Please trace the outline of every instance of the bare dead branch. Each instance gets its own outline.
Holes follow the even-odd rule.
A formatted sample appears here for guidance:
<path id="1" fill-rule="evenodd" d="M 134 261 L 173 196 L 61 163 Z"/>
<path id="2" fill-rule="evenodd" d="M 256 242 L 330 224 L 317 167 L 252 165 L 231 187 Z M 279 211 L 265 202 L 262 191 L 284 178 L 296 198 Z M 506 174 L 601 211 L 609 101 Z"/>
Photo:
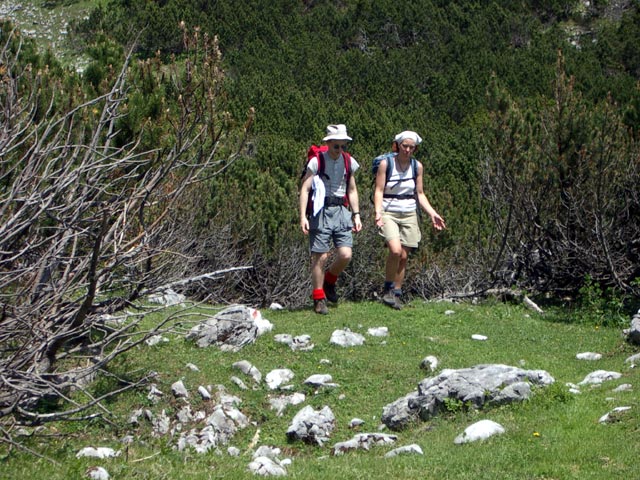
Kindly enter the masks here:
<path id="1" fill-rule="evenodd" d="M 144 313 L 126 316 L 121 324 L 107 324 L 104 316 L 133 303 L 139 296 L 167 286 L 182 286 L 251 268 L 228 266 L 223 270 L 184 278 L 191 257 L 177 233 L 177 214 L 194 187 L 242 157 L 253 117 L 251 111 L 245 124 L 235 128 L 223 106 L 221 57 L 215 43 L 192 42 L 193 47 L 202 51 L 192 58 L 189 83 L 182 80 L 182 68 L 170 67 L 172 74 L 161 76 L 176 94 L 166 100 L 162 123 L 149 121 L 135 134 L 123 134 L 118 123 L 127 117 L 132 94 L 139 93 L 138 74 L 149 65 L 134 64 L 132 47 L 107 91 L 90 99 L 78 99 L 61 87 L 61 80 L 46 70 L 38 70 L 20 62 L 20 40 L 10 34 L 0 53 L 0 62 L 7 70 L 0 83 L 0 420 L 11 417 L 28 423 L 99 418 L 108 421 L 109 412 L 103 401 L 145 383 L 146 377 L 95 398 L 86 384 L 97 375 L 104 374 L 109 363 L 167 328 L 172 316 L 147 331 L 140 331 Z M 45 398 L 63 399 L 65 406 L 45 414 L 35 407 Z M 160 142 L 149 144 L 144 135 L 152 128 L 163 128 Z M 4 441 L 13 446 L 11 436 L 7 434 Z"/>

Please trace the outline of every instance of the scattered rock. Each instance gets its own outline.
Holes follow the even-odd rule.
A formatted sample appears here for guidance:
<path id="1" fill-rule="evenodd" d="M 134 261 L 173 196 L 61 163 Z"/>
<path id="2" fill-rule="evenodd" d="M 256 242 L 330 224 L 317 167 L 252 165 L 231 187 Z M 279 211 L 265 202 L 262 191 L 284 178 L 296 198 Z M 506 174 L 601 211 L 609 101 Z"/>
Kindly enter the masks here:
<path id="1" fill-rule="evenodd" d="M 581 394 L 581 392 L 578 386 L 572 383 L 566 383 L 565 385 L 569 388 L 569 392 L 573 394 Z"/>
<path id="2" fill-rule="evenodd" d="M 254 475 L 269 476 L 286 476 L 287 474 L 286 469 L 278 462 L 267 457 L 256 457 L 249 463 L 248 468 Z"/>
<path id="3" fill-rule="evenodd" d="M 614 380 L 619 378 L 622 376 L 620 373 L 601 370 L 597 370 L 588 374 L 578 385 L 593 384 L 600 384 L 606 381 Z"/>
<path id="4" fill-rule="evenodd" d="M 310 335 L 300 335 L 292 338 L 291 342 L 289 344 L 290 348 L 294 351 L 310 351 L 314 349 L 314 345 L 311 341 Z"/>
<path id="5" fill-rule="evenodd" d="M 330 339 L 330 343 L 340 346 L 344 347 L 359 346 L 364 344 L 365 340 L 364 336 L 358 333 L 352 332 L 348 329 L 343 330 L 335 330 L 332 334 Z"/>
<path id="6" fill-rule="evenodd" d="M 170 428 L 170 418 L 166 414 L 165 410 L 163 408 L 161 414 L 151 419 L 153 432 L 153 436 L 164 436 L 169 432 Z"/>
<path id="7" fill-rule="evenodd" d="M 268 321 L 263 319 L 259 311 L 243 305 L 229 307 L 210 318 L 193 327 L 186 336 L 186 340 L 195 340 L 197 345 L 202 348 L 214 345 L 218 346 L 221 350 L 236 352 L 246 345 L 255 342 L 257 337 L 271 330 L 274 326 Z"/>
<path id="8" fill-rule="evenodd" d="M 367 332 L 370 336 L 379 337 L 383 337 L 388 336 L 389 332 L 387 327 L 376 327 L 374 328 L 369 328 Z"/>
<path id="9" fill-rule="evenodd" d="M 99 321 L 108 326 L 116 328 L 123 326 L 127 321 L 128 315 L 115 316 L 108 314 L 103 314 L 98 317 Z"/>
<path id="10" fill-rule="evenodd" d="M 243 361 L 236 362 L 231 366 L 238 369 L 242 372 L 251 377 L 252 377 L 256 384 L 260 383 L 262 379 L 262 375 L 260 371 L 250 363 L 245 360 L 241 360 Z"/>
<path id="11" fill-rule="evenodd" d="M 133 425 L 138 425 L 139 423 L 139 417 L 143 415 L 143 410 L 141 409 L 136 409 L 131 415 L 129 418 L 129 423 Z"/>
<path id="12" fill-rule="evenodd" d="M 84 447 L 76 454 L 76 458 L 88 457 L 101 459 L 117 457 L 121 454 L 120 450 L 117 451 L 111 448 L 107 447 Z"/>
<path id="13" fill-rule="evenodd" d="M 315 387 L 332 387 L 330 388 L 338 387 L 338 384 L 334 383 L 331 375 L 327 374 L 314 374 L 309 377 L 303 382 L 305 385 L 309 385 Z"/>
<path id="14" fill-rule="evenodd" d="M 286 433 L 289 440 L 301 440 L 306 443 L 315 444 L 322 446 L 328 439 L 335 426 L 335 416 L 329 407 L 325 406 L 319 410 L 315 410 L 310 406 L 306 406 L 295 415 Z"/>
<path id="15" fill-rule="evenodd" d="M 409 445 L 403 446 L 390 451 L 385 454 L 385 458 L 389 458 L 405 454 L 414 454 L 423 455 L 423 452 L 420 446 L 416 444 Z"/>
<path id="16" fill-rule="evenodd" d="M 378 433 L 361 433 L 355 435 L 353 438 L 344 442 L 339 442 L 334 445 L 334 455 L 338 456 L 352 450 L 361 449 L 368 450 L 373 446 L 392 444 L 397 440 L 397 436 L 388 434 Z"/>
<path id="17" fill-rule="evenodd" d="M 176 418 L 180 424 L 186 424 L 192 421 L 193 419 L 193 414 L 192 414 L 190 405 L 187 405 L 183 407 L 176 413 Z"/>
<path id="18" fill-rule="evenodd" d="M 147 399 L 149 400 L 153 403 L 157 403 L 164 394 L 159 390 L 155 384 L 151 384 L 150 387 L 149 394 L 148 392 Z"/>
<path id="19" fill-rule="evenodd" d="M 171 389 L 173 394 L 176 398 L 188 398 L 189 394 L 186 388 L 181 380 L 179 380 L 171 385 Z"/>
<path id="20" fill-rule="evenodd" d="M 253 460 L 249 465 L 249 470 L 258 475 L 272 475 L 279 476 L 286 475 L 287 471 L 284 467 L 292 463 L 288 458 L 281 460 L 278 458 L 280 455 L 280 449 L 275 447 L 262 446 L 253 453 Z"/>
<path id="21" fill-rule="evenodd" d="M 421 362 L 420 367 L 423 369 L 428 370 L 432 372 L 436 370 L 438 365 L 438 359 L 434 356 L 426 356 Z"/>
<path id="22" fill-rule="evenodd" d="M 203 400 L 211 400 L 211 395 L 209 391 L 203 386 L 199 386 L 198 389 L 198 391 L 200 395 Z"/>
<path id="23" fill-rule="evenodd" d="M 640 345 L 640 310 L 632 317 L 630 327 L 628 330 L 625 330 L 626 336 L 627 334 L 628 341 L 636 345 Z"/>
<path id="24" fill-rule="evenodd" d="M 87 477 L 92 480 L 109 480 L 110 476 L 107 470 L 102 467 L 96 466 L 89 468 L 86 472 Z"/>
<path id="25" fill-rule="evenodd" d="M 636 354 L 635 354 L 629 357 L 625 360 L 625 363 L 630 364 L 633 368 L 636 364 L 640 363 L 640 353 Z"/>
<path id="26" fill-rule="evenodd" d="M 277 459 L 281 453 L 280 448 L 269 446 L 261 446 L 253 453 L 252 458 L 265 457 L 273 459 Z"/>
<path id="27" fill-rule="evenodd" d="M 629 405 L 624 407 L 616 407 L 611 411 L 599 418 L 599 423 L 614 423 L 620 420 L 620 414 L 624 412 L 628 411 L 632 408 Z"/>
<path id="28" fill-rule="evenodd" d="M 206 425 L 203 429 L 192 429 L 187 432 L 183 432 L 178 439 L 177 448 L 180 452 L 190 447 L 197 453 L 206 453 L 220 445 L 227 444 L 232 437 L 236 434 L 238 430 L 246 428 L 249 424 L 247 417 L 235 407 L 230 404 L 221 404 L 216 406 L 211 414 L 205 421 Z"/>
<path id="29" fill-rule="evenodd" d="M 294 337 L 290 334 L 278 334 L 274 335 L 274 340 L 279 343 L 283 343 L 288 345 L 292 342 L 293 338 Z"/>
<path id="30" fill-rule="evenodd" d="M 598 353 L 590 352 L 585 352 L 581 353 L 578 353 L 576 356 L 577 359 L 581 360 L 596 361 L 601 359 L 602 355 Z"/>
<path id="31" fill-rule="evenodd" d="M 231 376 L 230 379 L 233 383 L 237 385 L 240 389 L 245 390 L 249 389 L 248 388 L 244 382 L 239 378 L 235 376 Z"/>
<path id="32" fill-rule="evenodd" d="M 313 349 L 315 345 L 311 341 L 310 335 L 302 335 L 294 337 L 289 334 L 279 334 L 274 336 L 275 341 L 289 345 L 292 350 L 297 351 L 309 351 Z"/>
<path id="33" fill-rule="evenodd" d="M 355 428 L 361 426 L 365 424 L 365 421 L 359 418 L 354 418 L 350 421 L 349 426 L 349 428 Z"/>
<path id="34" fill-rule="evenodd" d="M 150 346 L 154 346 L 157 345 L 161 343 L 168 343 L 169 339 L 160 335 L 153 335 L 145 340 L 145 343 Z"/>
<path id="35" fill-rule="evenodd" d="M 283 385 L 288 382 L 294 378 L 294 373 L 289 369 L 284 369 L 277 369 L 273 370 L 266 375 L 265 381 L 270 389 L 273 390 L 280 388 L 281 389 L 291 388 L 291 385 Z"/>
<path id="36" fill-rule="evenodd" d="M 273 398 L 270 398 L 269 401 L 272 409 L 276 411 L 276 416 L 281 416 L 286 407 L 290 405 L 297 405 L 302 403 L 306 400 L 306 396 L 302 393 L 297 392 L 290 395 L 286 395 Z"/>
<path id="37" fill-rule="evenodd" d="M 187 298 L 183 295 L 177 293 L 171 289 L 167 289 L 162 292 L 155 293 L 148 296 L 148 302 L 168 306 L 172 306 L 179 305 L 183 306 Z"/>
<path id="38" fill-rule="evenodd" d="M 499 424 L 490 420 L 482 420 L 475 423 L 466 428 L 463 433 L 456 437 L 454 441 L 455 444 L 460 444 L 483 440 L 495 435 L 504 433 L 504 428 Z"/>
<path id="39" fill-rule="evenodd" d="M 620 385 L 611 391 L 618 393 L 616 392 L 631 391 L 633 390 L 632 385 L 630 384 L 625 383 Z"/>

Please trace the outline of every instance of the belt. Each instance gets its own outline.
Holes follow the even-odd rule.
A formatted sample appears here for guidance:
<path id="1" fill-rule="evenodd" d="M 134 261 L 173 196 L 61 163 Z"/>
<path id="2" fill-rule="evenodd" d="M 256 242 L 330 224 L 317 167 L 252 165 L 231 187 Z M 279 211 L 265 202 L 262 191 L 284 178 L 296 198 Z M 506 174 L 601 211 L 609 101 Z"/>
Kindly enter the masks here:
<path id="1" fill-rule="evenodd" d="M 325 207 L 334 206 L 340 206 L 344 205 L 344 198 L 342 197 L 325 197 L 324 201 L 324 205 Z"/>
<path id="2" fill-rule="evenodd" d="M 413 194 L 383 194 L 383 198 L 400 199 L 415 199 L 415 195 Z"/>

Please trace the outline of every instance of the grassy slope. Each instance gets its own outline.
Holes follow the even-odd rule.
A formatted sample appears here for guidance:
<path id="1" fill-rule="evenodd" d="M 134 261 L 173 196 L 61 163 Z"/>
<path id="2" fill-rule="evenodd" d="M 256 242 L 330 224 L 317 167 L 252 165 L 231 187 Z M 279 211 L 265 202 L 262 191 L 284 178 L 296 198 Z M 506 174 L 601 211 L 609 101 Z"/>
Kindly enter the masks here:
<path id="1" fill-rule="evenodd" d="M 15 0 L 7 0 L 2 2 L 0 11 L 4 17 L 10 19 L 20 28 L 24 35 L 35 39 L 40 49 L 51 48 L 62 62 L 74 64 L 78 62 L 78 53 L 71 51 L 67 43 L 67 27 L 70 20 L 84 17 L 99 4 L 99 0 L 79 0 L 51 8 L 44 8 L 42 0 L 21 1 Z"/>
<path id="2" fill-rule="evenodd" d="M 72 437 L 53 439 L 48 444 L 25 443 L 60 461 L 61 468 L 19 454 L 10 456 L 0 470 L 0 478 L 37 478 L 58 479 L 80 477 L 89 466 L 103 465 L 114 478 L 247 478 L 248 446 L 259 428 L 260 444 L 278 446 L 294 461 L 288 470 L 291 478 L 385 479 L 390 478 L 522 479 L 635 478 L 640 464 L 637 455 L 640 405 L 634 392 L 611 393 L 612 388 L 623 383 L 640 386 L 640 374 L 623 363 L 634 350 L 623 342 L 619 330 L 546 321 L 515 305 L 473 306 L 417 302 L 399 313 L 373 303 L 345 303 L 322 319 L 309 311 L 263 313 L 274 325 L 274 331 L 237 353 L 222 353 L 217 348 L 197 349 L 175 333 L 168 344 L 141 348 L 119 367 L 124 372 L 155 370 L 160 373 L 159 388 L 168 394 L 171 383 L 181 378 L 192 393 L 193 410 L 204 407 L 196 392 L 198 385 L 221 384 L 243 400 L 242 409 L 255 424 L 238 434 L 231 443 L 242 450 L 241 457 L 214 454 L 202 455 L 171 450 L 175 440 L 150 438 L 148 424 L 135 429 L 136 441 L 120 458 L 108 460 L 76 460 L 75 452 L 88 445 L 123 448 L 117 440 L 127 433 L 126 417 L 133 408 L 146 407 L 157 413 L 164 409 L 171 415 L 181 404 L 167 398 L 155 407 L 147 401 L 145 392 L 128 395 L 108 406 L 117 412 L 116 428 L 105 424 L 75 425 Z M 383 406 L 414 389 L 418 381 L 429 375 L 418 367 L 425 355 L 436 355 L 442 368 L 460 368 L 482 363 L 502 363 L 546 370 L 554 376 L 557 384 L 527 403 L 481 411 L 456 411 L 400 432 L 396 446 L 418 443 L 426 454 L 385 460 L 386 446 L 333 458 L 331 446 L 354 435 L 347 425 L 354 416 L 366 421 L 360 432 L 377 431 Z M 268 409 L 266 385 L 256 390 L 242 391 L 228 379 L 233 375 L 244 376 L 230 366 L 241 358 L 251 361 L 264 375 L 274 368 L 291 368 L 296 376 L 293 381 L 297 390 L 309 393 L 306 403 L 318 408 L 329 404 L 338 421 L 330 442 L 322 448 L 287 442 L 285 432 L 292 417 L 303 406 L 289 407 L 281 418 Z M 471 423 L 484 418 L 495 420 L 506 428 L 506 433 L 482 443 L 454 446 L 453 439 Z M 599 369 L 622 372 L 623 378 L 596 388 L 583 388 L 582 395 L 568 395 L 565 382 L 579 383 L 587 373 Z M 272 339 L 276 333 L 310 334 L 316 346 L 311 352 L 295 352 Z M 332 331 L 345 327 L 365 334 L 366 345 L 347 349 L 328 344 Z M 340 388 L 313 393 L 301 384 L 312 373 L 330 373 Z M 600 425 L 597 419 L 616 406 L 633 406 L 619 423 Z M 391 335 L 384 339 L 366 336 L 367 328 L 387 325 Z M 575 354 L 586 351 L 601 352 L 604 358 L 597 362 L 577 361 Z M 472 341 L 474 332 L 489 336 L 486 342 Z M 195 373 L 184 366 L 191 361 L 201 369 Z M 320 359 L 330 359 L 331 365 L 320 365 Z M 456 313 L 444 315 L 449 308 Z M 48 433 L 57 432 L 49 425 Z"/>

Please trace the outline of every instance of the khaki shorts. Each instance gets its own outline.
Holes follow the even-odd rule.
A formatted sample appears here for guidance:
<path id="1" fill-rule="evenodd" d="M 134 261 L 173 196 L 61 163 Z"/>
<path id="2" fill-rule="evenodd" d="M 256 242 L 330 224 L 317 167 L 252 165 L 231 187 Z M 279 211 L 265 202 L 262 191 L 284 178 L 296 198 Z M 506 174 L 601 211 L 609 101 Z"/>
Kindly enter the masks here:
<path id="1" fill-rule="evenodd" d="M 411 248 L 417 248 L 421 238 L 421 233 L 418 222 L 418 216 L 416 211 L 406 213 L 390 212 L 385 211 L 382 216 L 383 226 L 379 228 L 379 234 L 384 237 L 386 242 L 393 240 L 399 240 L 403 246 Z"/>

